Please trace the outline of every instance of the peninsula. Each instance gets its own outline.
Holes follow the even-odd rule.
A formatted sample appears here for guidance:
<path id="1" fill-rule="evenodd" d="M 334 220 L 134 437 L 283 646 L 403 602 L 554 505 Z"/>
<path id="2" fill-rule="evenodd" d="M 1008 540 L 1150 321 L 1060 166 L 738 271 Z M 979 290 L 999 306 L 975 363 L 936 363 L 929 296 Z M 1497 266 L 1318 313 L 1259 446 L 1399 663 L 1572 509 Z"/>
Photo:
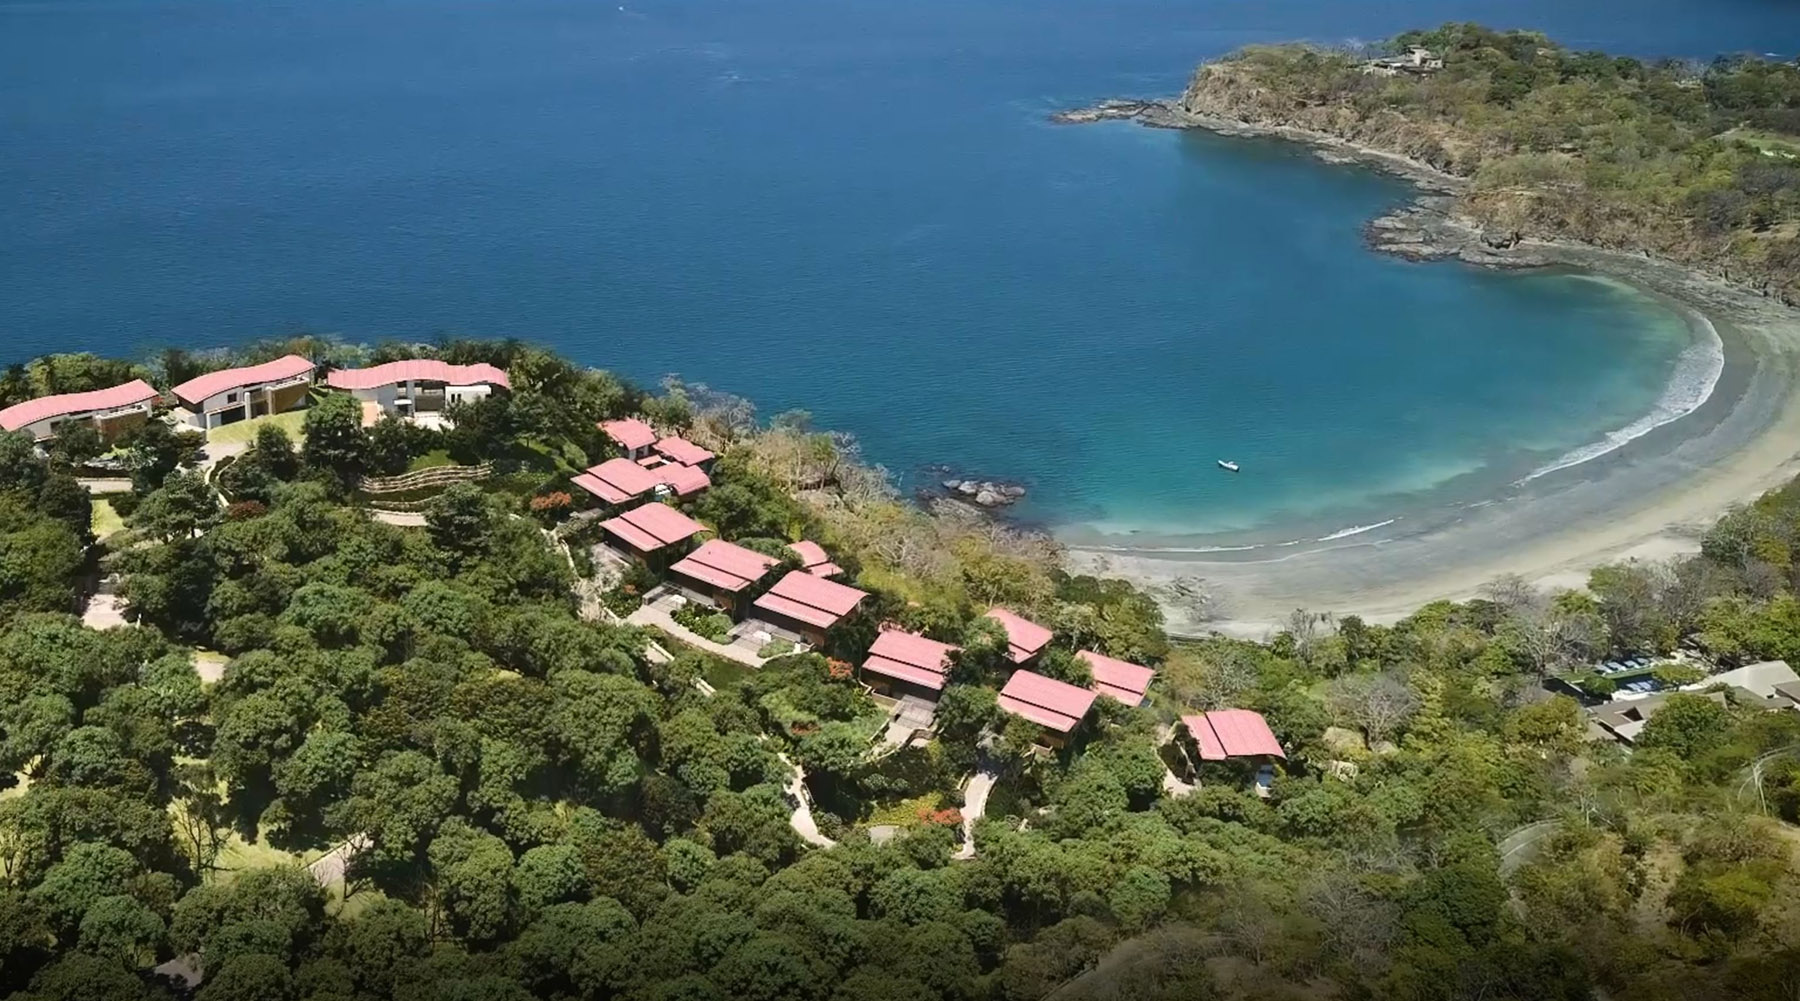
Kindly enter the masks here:
<path id="1" fill-rule="evenodd" d="M 1793 475 L 1800 412 L 1794 375 L 1800 366 L 1800 151 L 1800 65 L 1760 58 L 1726 57 L 1704 66 L 1570 51 L 1540 34 L 1451 24 L 1357 51 L 1299 44 L 1251 47 L 1201 66 L 1178 98 L 1113 100 L 1052 117 L 1069 124 L 1112 120 L 1306 143 L 1328 162 L 1362 164 L 1405 177 L 1419 188 L 1414 202 L 1367 225 L 1371 247 L 1417 260 L 1455 259 L 1492 268 L 1562 267 L 1628 283 L 1661 298 L 1687 316 L 1697 342 L 1718 338 L 1726 361 L 1715 394 L 1642 439 L 1599 444 L 1606 461 L 1568 464 L 1485 504 L 1424 525 L 1280 552 L 1197 553 L 1128 545 L 1079 545 L 1073 557 L 1081 568 L 1120 573 L 1153 587 L 1201 577 L 1214 600 L 1207 615 L 1177 626 L 1263 635 L 1297 606 L 1395 619 L 1432 598 L 1467 595 L 1499 573 L 1566 584 L 1598 564 L 1628 556 L 1658 558 L 1692 550 L 1713 518 Z"/>

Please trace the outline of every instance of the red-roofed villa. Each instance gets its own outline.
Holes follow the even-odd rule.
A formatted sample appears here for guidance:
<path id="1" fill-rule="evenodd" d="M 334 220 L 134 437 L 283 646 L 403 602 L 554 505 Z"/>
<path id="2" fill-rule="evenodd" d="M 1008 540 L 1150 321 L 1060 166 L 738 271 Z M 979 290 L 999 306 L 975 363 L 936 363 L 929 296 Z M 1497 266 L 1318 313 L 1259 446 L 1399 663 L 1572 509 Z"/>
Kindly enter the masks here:
<path id="1" fill-rule="evenodd" d="M 1046 733 L 1046 743 L 1060 748 L 1078 728 L 1097 698 L 1096 692 L 1025 670 L 1013 672 L 997 697 L 998 708 L 1042 726 Z"/>
<path id="2" fill-rule="evenodd" d="M 704 597 L 726 611 L 735 619 L 741 619 L 747 611 L 748 603 L 745 599 L 752 586 L 780 562 L 773 558 L 723 540 L 713 538 L 670 567 L 670 572 L 683 589 Z"/>
<path id="3" fill-rule="evenodd" d="M 803 569 L 808 573 L 820 577 L 835 577 L 844 573 L 844 569 L 834 562 L 821 545 L 815 542 L 804 540 L 789 544 L 788 548 L 800 558 Z"/>
<path id="4" fill-rule="evenodd" d="M 604 533 L 628 554 L 651 566 L 659 565 L 678 554 L 692 538 L 706 530 L 704 526 L 671 506 L 653 501 L 640 505 L 600 524 Z"/>
<path id="5" fill-rule="evenodd" d="M 1262 715 L 1249 710 L 1227 709 L 1182 716 L 1181 722 L 1190 752 L 1199 763 L 1236 762 L 1255 768 L 1255 785 L 1258 793 L 1266 795 L 1268 783 L 1273 779 L 1273 760 L 1285 758 L 1285 753 Z"/>
<path id="6" fill-rule="evenodd" d="M 510 390 L 510 379 L 506 372 L 490 364 L 456 365 L 433 359 L 407 359 L 364 368 L 334 370 L 327 375 L 325 383 L 332 388 L 347 392 L 359 400 L 378 403 L 386 412 L 403 416 L 442 411 L 450 404 L 471 402 L 488 397 L 495 389 Z"/>
<path id="7" fill-rule="evenodd" d="M 158 392 L 144 380 L 132 381 L 105 389 L 41 397 L 0 410 L 0 428 L 10 432 L 22 432 L 41 442 L 54 437 L 58 426 L 68 421 L 82 421 L 92 423 L 104 439 L 109 441 L 128 430 L 147 422 Z"/>
<path id="8" fill-rule="evenodd" d="M 181 406 L 181 421 L 202 431 L 244 420 L 283 412 L 306 404 L 316 366 L 307 358 L 291 354 L 262 364 L 209 372 L 174 387 L 172 392 Z"/>
<path id="9" fill-rule="evenodd" d="M 688 497 L 710 488 L 711 480 L 707 473 L 698 466 L 672 462 L 650 467 L 650 474 L 680 497 Z"/>
<path id="10" fill-rule="evenodd" d="M 1076 656 L 1088 666 L 1093 679 L 1092 689 L 1097 693 L 1111 697 L 1130 706 L 1144 705 L 1149 685 L 1155 673 L 1152 669 L 1102 655 L 1093 651 L 1081 651 Z"/>
<path id="11" fill-rule="evenodd" d="M 624 451 L 627 458 L 635 460 L 647 453 L 658 442 L 658 435 L 647 423 L 635 418 L 625 418 L 600 422 L 598 426 L 603 433 Z"/>
<path id="12" fill-rule="evenodd" d="M 920 635 L 897 629 L 884 629 L 875 640 L 862 667 L 864 682 L 877 692 L 891 696 L 913 695 L 934 703 L 947 683 L 951 656 L 958 648 Z"/>
<path id="13" fill-rule="evenodd" d="M 824 642 L 826 633 L 854 610 L 867 596 L 866 592 L 800 571 L 792 571 L 783 576 L 769 591 L 752 602 L 760 616 L 769 618 L 771 624 L 797 632 L 811 645 L 820 647 Z"/>
<path id="14" fill-rule="evenodd" d="M 570 480 L 573 484 L 609 505 L 623 504 L 650 495 L 662 481 L 652 472 L 627 459 L 613 458 L 588 469 Z"/>
<path id="15" fill-rule="evenodd" d="M 1051 630 L 1023 618 L 1008 610 L 996 607 L 987 613 L 987 617 L 1000 623 L 1008 636 L 1008 658 L 1016 665 L 1025 665 L 1034 660 L 1050 643 L 1053 635 Z"/>
<path id="16" fill-rule="evenodd" d="M 704 467 L 713 462 L 716 457 L 712 452 L 679 436 L 668 436 L 654 443 L 655 451 L 671 462 L 693 467 Z"/>

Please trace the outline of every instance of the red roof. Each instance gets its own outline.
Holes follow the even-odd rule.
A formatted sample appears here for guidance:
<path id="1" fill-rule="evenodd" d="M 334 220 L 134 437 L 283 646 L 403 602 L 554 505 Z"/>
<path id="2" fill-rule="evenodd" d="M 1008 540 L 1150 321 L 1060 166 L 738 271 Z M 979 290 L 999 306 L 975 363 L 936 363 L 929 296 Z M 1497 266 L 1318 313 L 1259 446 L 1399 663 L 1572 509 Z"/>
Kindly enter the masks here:
<path id="1" fill-rule="evenodd" d="M 435 359 L 407 359 L 364 368 L 334 370 L 327 375 L 326 382 L 330 387 L 343 390 L 367 390 L 408 381 L 438 382 L 460 386 L 487 384 L 511 389 L 507 372 L 489 364 L 455 365 Z"/>
<path id="2" fill-rule="evenodd" d="M 756 606 L 823 628 L 829 628 L 850 612 L 867 596 L 866 592 L 796 570 L 783 576 L 770 591 L 753 602 Z"/>
<path id="3" fill-rule="evenodd" d="M 985 614 L 1003 626 L 1008 637 L 1009 645 L 1008 657 L 1015 663 L 1023 663 L 1041 652 L 1050 642 L 1053 635 L 1051 630 L 1025 619 L 1006 609 L 994 608 Z"/>
<path id="4" fill-rule="evenodd" d="M 627 418 L 601 422 L 598 426 L 611 439 L 625 449 L 630 450 L 651 446 L 657 442 L 657 434 L 649 425 L 635 418 Z"/>
<path id="5" fill-rule="evenodd" d="M 316 367 L 309 359 L 291 354 L 275 360 L 252 366 L 225 369 L 204 374 L 176 386 L 171 392 L 183 402 L 196 406 L 212 396 L 249 386 L 284 380 L 311 373 Z"/>
<path id="6" fill-rule="evenodd" d="M 714 539 L 706 542 L 686 557 L 673 565 L 671 569 L 725 590 L 738 591 L 764 576 L 778 560 L 723 540 Z"/>
<path id="7" fill-rule="evenodd" d="M 1143 700 L 1154 674 L 1152 669 L 1102 655 L 1092 651 L 1081 651 L 1076 656 L 1090 667 L 1094 682 L 1093 689 L 1100 694 L 1107 695 L 1129 705 L 1137 705 Z"/>
<path id="8" fill-rule="evenodd" d="M 958 648 L 916 634 L 895 629 L 881 631 L 871 647 L 868 658 L 862 667 L 866 670 L 940 690 L 946 685 L 951 653 Z"/>
<path id="9" fill-rule="evenodd" d="M 668 485 L 680 496 L 687 496 L 710 488 L 711 481 L 708 475 L 698 467 L 674 462 L 653 468 L 650 472 L 658 481 Z"/>
<path id="10" fill-rule="evenodd" d="M 1089 690 L 1025 670 L 1014 671 L 996 699 L 1000 708 L 1050 729 L 1065 734 L 1073 731 L 1092 706 L 1097 694 Z"/>
<path id="11" fill-rule="evenodd" d="M 820 577 L 832 577 L 844 573 L 843 568 L 833 562 L 822 546 L 815 542 L 804 540 L 789 544 L 788 548 L 801 558 L 803 568 L 810 574 Z"/>
<path id="12" fill-rule="evenodd" d="M 1234 757 L 1270 756 L 1286 758 L 1283 750 L 1262 716 L 1249 710 L 1230 709 L 1183 716 L 1182 721 L 1199 748 L 1202 760 L 1223 760 Z"/>
<path id="13" fill-rule="evenodd" d="M 155 399 L 159 393 L 141 378 L 126 383 L 100 390 L 47 396 L 17 404 L 0 411 L 0 426 L 9 431 L 14 431 L 36 422 L 51 418 L 129 407 Z"/>
<path id="14" fill-rule="evenodd" d="M 693 466 L 698 466 L 715 458 L 715 454 L 679 436 L 668 436 L 655 443 L 655 450 L 675 462 Z"/>
<path id="15" fill-rule="evenodd" d="M 619 504 L 644 495 L 654 490 L 661 481 L 656 475 L 623 458 L 614 458 L 593 467 L 571 480 L 574 484 L 612 504 Z"/>
<path id="16" fill-rule="evenodd" d="M 656 502 L 648 502 L 602 523 L 602 528 L 613 533 L 641 552 L 649 552 L 687 539 L 706 530 L 704 526 L 672 507 Z"/>

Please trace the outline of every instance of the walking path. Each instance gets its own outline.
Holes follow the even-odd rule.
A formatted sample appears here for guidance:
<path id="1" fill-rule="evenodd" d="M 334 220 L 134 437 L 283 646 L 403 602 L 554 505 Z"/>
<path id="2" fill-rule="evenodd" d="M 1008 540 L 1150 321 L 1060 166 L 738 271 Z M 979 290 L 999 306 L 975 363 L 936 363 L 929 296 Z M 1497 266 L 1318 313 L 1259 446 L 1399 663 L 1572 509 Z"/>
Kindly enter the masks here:
<path id="1" fill-rule="evenodd" d="M 760 668 L 766 661 L 741 647 L 717 643 L 696 634 L 677 623 L 669 613 L 647 604 L 633 612 L 624 620 L 631 625 L 661 629 L 682 642 L 752 668 Z"/>
<path id="2" fill-rule="evenodd" d="M 793 779 L 787 787 L 788 796 L 796 805 L 790 819 L 790 824 L 803 840 L 817 847 L 826 848 L 836 847 L 836 842 L 820 833 L 812 814 L 810 798 L 805 786 L 803 769 L 784 754 L 778 754 L 779 759 L 793 770 Z"/>
<path id="3" fill-rule="evenodd" d="M 424 527 L 427 522 L 423 512 L 410 512 L 390 511 L 378 509 L 370 509 L 371 516 L 376 520 L 392 525 L 403 527 Z"/>
<path id="4" fill-rule="evenodd" d="M 978 762 L 978 771 L 970 778 L 963 791 L 962 818 L 963 844 L 952 857 L 963 860 L 975 858 L 976 853 L 974 835 L 975 824 L 983 817 L 989 796 L 999 777 L 998 765 L 983 755 Z"/>
<path id="5" fill-rule="evenodd" d="M 92 494 L 97 496 L 109 494 L 116 494 L 132 492 L 133 482 L 129 477 L 97 477 L 95 478 L 77 478 L 77 482 Z"/>

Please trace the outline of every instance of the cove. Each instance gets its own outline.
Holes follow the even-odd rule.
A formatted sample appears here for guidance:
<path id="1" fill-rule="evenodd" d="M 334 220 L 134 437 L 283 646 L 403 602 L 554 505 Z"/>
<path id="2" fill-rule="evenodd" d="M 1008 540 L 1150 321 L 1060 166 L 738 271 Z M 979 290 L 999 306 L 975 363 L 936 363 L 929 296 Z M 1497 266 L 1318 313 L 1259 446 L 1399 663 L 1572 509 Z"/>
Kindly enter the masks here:
<path id="1" fill-rule="evenodd" d="M 50 350 L 145 351 L 168 344 L 203 346 L 304 329 L 364 340 L 455 334 L 526 337 L 647 382 L 671 371 L 858 434 L 869 457 L 908 477 L 931 462 L 1032 484 L 1024 516 L 1078 539 L 1209 545 L 1313 537 L 1470 502 L 1643 417 L 1665 393 L 1690 338 L 1679 316 L 1628 290 L 1565 274 L 1507 275 L 1385 259 L 1362 248 L 1362 222 L 1408 195 L 1400 183 L 1365 171 L 1330 167 L 1291 147 L 1120 127 L 1058 128 L 1044 115 L 1106 95 L 1174 93 L 1197 60 L 1253 40 L 1378 37 L 1421 15 L 1385 4 L 948 3 L 325 3 L 300 7 L 213 3 L 0 5 L 0 97 L 11 112 L 0 150 L 0 332 L 8 361 Z M 1800 43 L 1800 15 L 1657 0 L 1658 17 L 1638 6 L 1454 3 L 1433 14 L 1532 24 L 1594 46 L 1674 54 Z M 1706 38 L 1674 29 L 1706 12 Z M 1235 479 L 1216 471 L 1220 456 L 1245 464 Z"/>

